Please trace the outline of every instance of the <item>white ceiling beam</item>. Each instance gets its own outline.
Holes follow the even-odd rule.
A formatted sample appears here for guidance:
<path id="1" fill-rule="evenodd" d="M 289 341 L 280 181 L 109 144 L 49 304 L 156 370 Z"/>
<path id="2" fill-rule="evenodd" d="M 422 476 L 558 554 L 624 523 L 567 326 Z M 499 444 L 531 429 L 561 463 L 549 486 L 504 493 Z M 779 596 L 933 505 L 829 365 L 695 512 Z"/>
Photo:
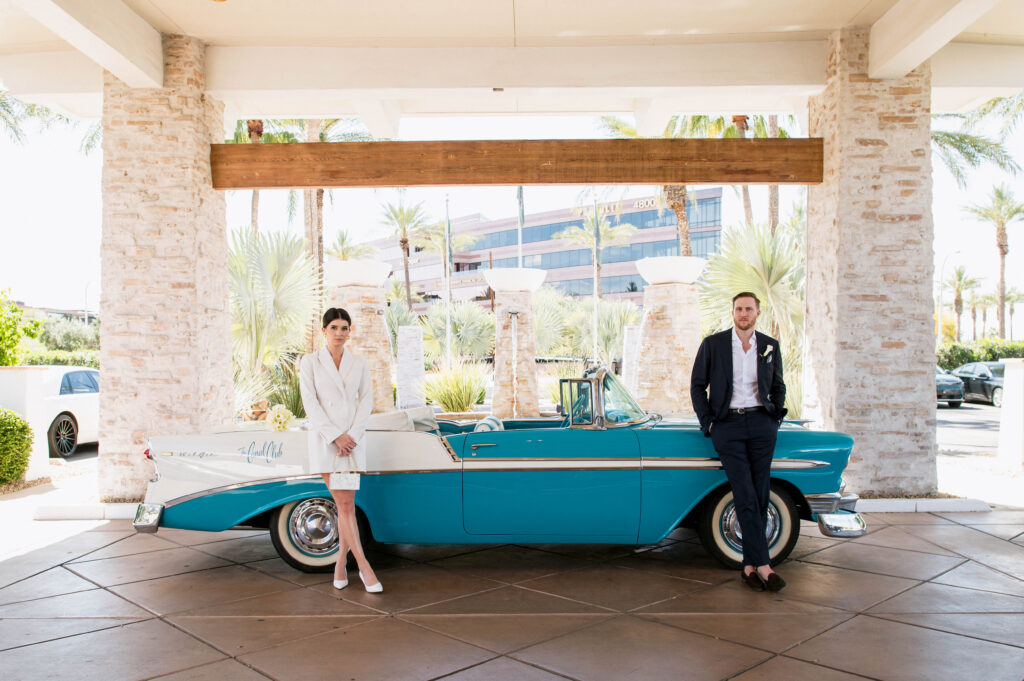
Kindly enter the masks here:
<path id="1" fill-rule="evenodd" d="M 692 87 L 754 86 L 767 84 L 822 86 L 828 49 L 825 41 L 788 41 L 784 42 L 654 46 L 499 48 L 343 48 L 315 47 L 236 47 L 208 46 L 206 53 L 209 92 L 226 94 L 235 91 L 410 90 L 479 89 L 487 93 L 496 88 L 541 88 Z"/>
<path id="2" fill-rule="evenodd" d="M 50 107 L 70 115 L 85 118 L 99 117 L 102 104 L 103 68 L 77 51 L 69 50 L 57 52 L 46 52 L 0 55 L 0 86 L 21 100 Z"/>
<path id="3" fill-rule="evenodd" d="M 959 34 L 997 5 L 1002 0 L 900 0 L 871 27 L 869 49 L 869 77 L 875 79 L 900 78 L 919 66 Z"/>
<path id="4" fill-rule="evenodd" d="M 25 12 L 131 87 L 142 88 L 157 88 L 163 86 L 163 59 L 161 34 L 119 0 L 15 0 L 16 4 Z"/>
<path id="5" fill-rule="evenodd" d="M 358 114 L 373 137 L 380 139 L 397 139 L 400 115 L 400 110 L 396 103 L 385 100 L 370 100 L 362 99 L 355 102 Z"/>
<path id="6" fill-rule="evenodd" d="M 659 137 L 663 135 L 673 112 L 664 101 L 647 98 L 637 99 L 634 107 L 635 125 L 637 133 L 644 137 Z"/>

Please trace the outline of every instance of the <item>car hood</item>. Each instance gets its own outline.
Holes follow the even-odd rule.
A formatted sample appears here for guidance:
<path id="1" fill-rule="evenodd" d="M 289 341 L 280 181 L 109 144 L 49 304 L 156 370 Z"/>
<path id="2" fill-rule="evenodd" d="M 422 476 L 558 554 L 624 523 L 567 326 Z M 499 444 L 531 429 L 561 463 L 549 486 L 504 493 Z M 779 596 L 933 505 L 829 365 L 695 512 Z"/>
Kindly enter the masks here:
<path id="1" fill-rule="evenodd" d="M 936 375 L 936 384 L 939 385 L 948 385 L 946 386 L 961 385 L 962 384 L 962 380 L 956 376 L 946 375 Z"/>

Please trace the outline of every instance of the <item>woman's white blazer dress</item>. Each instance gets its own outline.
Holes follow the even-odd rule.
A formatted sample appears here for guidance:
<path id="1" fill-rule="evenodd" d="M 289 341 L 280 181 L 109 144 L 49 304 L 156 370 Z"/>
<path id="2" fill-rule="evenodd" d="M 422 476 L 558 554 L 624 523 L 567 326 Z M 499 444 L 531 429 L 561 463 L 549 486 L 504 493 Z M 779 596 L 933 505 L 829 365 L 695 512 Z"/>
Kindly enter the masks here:
<path id="1" fill-rule="evenodd" d="M 300 391 L 307 418 L 307 427 L 309 431 L 309 473 L 329 473 L 335 470 L 342 472 L 362 472 L 366 470 L 366 450 L 364 435 L 372 407 L 372 382 L 367 362 L 350 350 L 345 350 L 339 367 L 335 367 L 333 360 L 327 348 L 302 356 L 300 364 Z M 357 442 L 351 456 L 338 457 L 334 440 L 345 432 Z"/>

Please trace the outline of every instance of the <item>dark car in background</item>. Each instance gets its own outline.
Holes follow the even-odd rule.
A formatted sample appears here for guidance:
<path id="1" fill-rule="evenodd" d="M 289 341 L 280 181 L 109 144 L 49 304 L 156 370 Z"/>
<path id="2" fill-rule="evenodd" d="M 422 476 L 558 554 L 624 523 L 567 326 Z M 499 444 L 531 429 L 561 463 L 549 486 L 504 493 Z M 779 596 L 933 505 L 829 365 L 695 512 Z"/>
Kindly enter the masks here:
<path id="1" fill-rule="evenodd" d="M 955 408 L 960 407 L 964 399 L 964 385 L 963 381 L 940 367 L 936 366 L 936 380 L 937 402 L 946 402 L 948 407 Z"/>
<path id="2" fill-rule="evenodd" d="M 969 401 L 975 400 L 988 402 L 1000 408 L 1002 404 L 1004 375 L 1004 364 L 1000 362 L 976 362 L 963 365 L 953 370 L 952 374 L 963 381 L 964 387 L 965 399 Z"/>

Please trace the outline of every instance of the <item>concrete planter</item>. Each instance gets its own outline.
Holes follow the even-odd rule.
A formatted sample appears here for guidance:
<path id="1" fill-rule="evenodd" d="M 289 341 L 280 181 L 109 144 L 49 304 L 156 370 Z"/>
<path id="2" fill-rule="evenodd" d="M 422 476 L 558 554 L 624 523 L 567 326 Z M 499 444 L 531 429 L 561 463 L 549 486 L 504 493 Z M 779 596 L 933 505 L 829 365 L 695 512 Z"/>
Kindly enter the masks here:
<path id="1" fill-rule="evenodd" d="M 497 292 L 527 291 L 531 292 L 537 290 L 542 284 L 546 276 L 546 270 L 530 268 L 496 268 L 483 271 L 484 277 L 490 287 Z"/>
<path id="2" fill-rule="evenodd" d="M 325 264 L 325 283 L 329 286 L 357 286 L 382 287 L 385 281 L 392 271 L 392 267 L 389 263 L 371 260 L 344 260 L 330 259 Z"/>
<path id="3" fill-rule="evenodd" d="M 636 262 L 637 269 L 643 278 L 650 284 L 683 283 L 694 283 L 700 276 L 707 261 L 703 258 L 688 256 L 663 256 L 657 257 L 644 258 Z"/>

